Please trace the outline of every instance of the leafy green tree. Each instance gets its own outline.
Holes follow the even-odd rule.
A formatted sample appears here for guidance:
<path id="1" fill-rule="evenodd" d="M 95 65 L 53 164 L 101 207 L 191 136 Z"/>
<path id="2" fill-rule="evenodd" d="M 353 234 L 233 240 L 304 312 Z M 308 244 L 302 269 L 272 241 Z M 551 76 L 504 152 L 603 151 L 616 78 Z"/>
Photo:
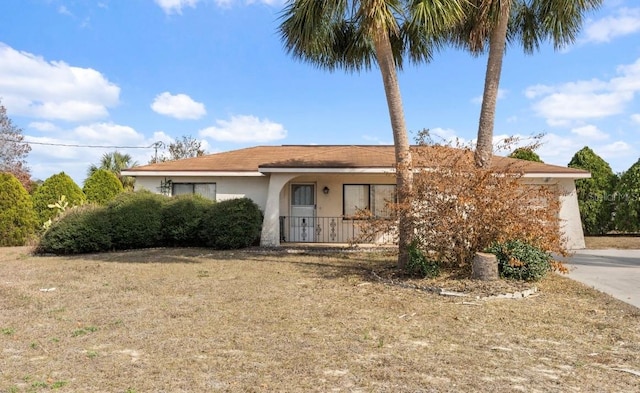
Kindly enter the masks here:
<path id="1" fill-rule="evenodd" d="M 615 228 L 620 231 L 637 233 L 640 232 L 640 159 L 622 174 L 616 188 L 615 194 L 617 202 L 615 213 Z"/>
<path id="2" fill-rule="evenodd" d="M 49 207 L 59 201 L 63 195 L 71 206 L 78 206 L 83 204 L 86 200 L 85 195 L 78 185 L 64 172 L 60 172 L 59 174 L 53 175 L 44 181 L 40 187 L 32 195 L 34 208 L 38 216 L 39 224 L 41 225 L 50 219 L 54 218 L 58 211 Z"/>
<path id="3" fill-rule="evenodd" d="M 617 177 L 613 172 L 609 164 L 588 147 L 584 147 L 574 155 L 568 165 L 569 167 L 587 170 L 591 173 L 591 178 L 575 180 L 576 187 L 582 223 L 585 234 L 590 235 L 597 235 L 606 233 L 612 229 L 612 221 L 615 204 L 614 190 L 617 182 Z"/>
<path id="4" fill-rule="evenodd" d="M 395 149 L 398 203 L 407 204 L 411 193 L 413 178 L 412 161 L 397 74 L 397 69 L 402 67 L 404 55 L 415 62 L 430 60 L 433 48 L 437 46 L 436 40 L 444 31 L 463 19 L 461 0 L 381 0 L 377 1 L 357 0 L 331 0 L 323 1 L 293 0 L 285 7 L 279 29 L 286 48 L 294 57 L 332 71 L 339 68 L 349 71 L 368 69 L 375 63 L 380 69 L 390 117 Z M 409 246 L 414 235 L 411 217 L 401 214 L 399 218 L 399 250 L 398 265 L 403 268 L 408 259 Z"/>
<path id="5" fill-rule="evenodd" d="M 19 246 L 23 245 L 35 234 L 37 223 L 37 217 L 33 207 L 31 198 L 26 190 L 14 175 L 9 173 L 0 173 L 0 246 Z"/>
<path id="6" fill-rule="evenodd" d="M 31 150 L 30 146 L 24 139 L 23 130 L 13 124 L 6 112 L 6 108 L 0 102 L 0 172 L 12 173 L 21 183 L 28 192 L 31 186 L 30 173 L 26 163 L 26 157 Z"/>
<path id="7" fill-rule="evenodd" d="M 534 150 L 527 148 L 516 148 L 510 155 L 509 153 L 509 157 L 523 160 L 542 163 L 543 162 L 539 156 Z"/>
<path id="8" fill-rule="evenodd" d="M 104 205 L 124 191 L 122 184 L 115 174 L 104 169 L 98 169 L 89 177 L 85 181 L 83 191 L 85 194 L 88 202 Z"/>
<path id="9" fill-rule="evenodd" d="M 493 132 L 497 100 L 503 60 L 507 42 L 521 45 L 527 54 L 537 50 L 543 41 L 550 40 L 557 49 L 575 41 L 586 13 L 597 8 L 602 4 L 602 0 L 470 0 L 465 3 L 465 21 L 452 32 L 451 38 L 454 43 L 469 50 L 474 56 L 483 53 L 488 45 L 488 55 L 482 104 L 478 130 L 478 138 L 475 155 L 476 164 L 480 167 L 487 168 L 491 162 L 493 150 Z"/>
<path id="10" fill-rule="evenodd" d="M 138 165 L 129 154 L 123 154 L 117 151 L 103 154 L 99 164 L 91 164 L 87 172 L 87 176 L 90 177 L 93 173 L 99 169 L 103 169 L 115 174 L 122 184 L 125 190 L 133 190 L 134 186 L 135 178 L 128 176 L 123 176 L 121 173 L 122 170 Z"/>
<path id="11" fill-rule="evenodd" d="M 202 142 L 189 135 L 180 138 L 169 144 L 168 149 L 168 154 L 165 154 L 159 157 L 157 155 L 151 158 L 149 164 L 183 159 L 203 156 L 206 152 L 202 148 Z"/>

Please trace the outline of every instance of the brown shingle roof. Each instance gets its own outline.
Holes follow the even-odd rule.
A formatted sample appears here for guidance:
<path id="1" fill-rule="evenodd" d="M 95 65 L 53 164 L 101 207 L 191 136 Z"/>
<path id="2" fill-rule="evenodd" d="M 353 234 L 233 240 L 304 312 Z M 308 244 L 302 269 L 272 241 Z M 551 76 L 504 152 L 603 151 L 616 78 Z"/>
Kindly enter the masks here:
<path id="1" fill-rule="evenodd" d="M 196 172 L 257 172 L 261 169 L 286 168 L 320 168 L 333 169 L 337 168 L 352 169 L 359 168 L 392 169 L 395 164 L 395 158 L 394 147 L 390 145 L 284 145 L 282 146 L 259 146 L 213 154 L 199 157 L 140 166 L 128 170 L 132 172 Z M 512 159 L 505 157 L 495 156 L 491 167 L 499 169 L 516 164 L 517 169 L 529 174 L 534 174 L 538 173 L 551 174 L 577 175 L 582 178 L 587 172 L 582 170 L 553 165 Z M 415 146 L 411 149 L 421 149 L 429 147 Z"/>

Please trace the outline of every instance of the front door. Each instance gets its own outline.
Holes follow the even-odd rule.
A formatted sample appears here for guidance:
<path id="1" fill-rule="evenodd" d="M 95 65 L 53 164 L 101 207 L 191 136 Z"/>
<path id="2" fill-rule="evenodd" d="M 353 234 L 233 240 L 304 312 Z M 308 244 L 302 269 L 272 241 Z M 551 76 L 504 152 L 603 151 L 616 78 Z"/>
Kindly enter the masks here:
<path id="1" fill-rule="evenodd" d="M 315 242 L 315 223 L 316 219 L 315 188 L 314 184 L 291 184 L 291 206 L 290 229 L 290 241 L 295 242 Z"/>

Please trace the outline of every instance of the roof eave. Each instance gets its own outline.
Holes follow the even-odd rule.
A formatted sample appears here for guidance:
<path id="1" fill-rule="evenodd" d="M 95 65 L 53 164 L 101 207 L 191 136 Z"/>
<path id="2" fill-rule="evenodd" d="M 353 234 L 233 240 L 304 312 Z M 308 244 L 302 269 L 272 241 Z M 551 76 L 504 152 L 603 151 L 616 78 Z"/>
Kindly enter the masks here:
<path id="1" fill-rule="evenodd" d="M 127 176 L 142 177 L 174 176 L 187 177 L 200 177 L 204 176 L 221 177 L 259 177 L 266 176 L 262 173 L 253 171 L 122 171 L 122 174 Z"/>
<path id="2" fill-rule="evenodd" d="M 286 167 L 260 167 L 259 170 L 262 173 L 361 173 L 384 174 L 394 173 L 396 169 L 385 167 L 387 168 L 357 167 L 359 168 L 341 168 L 319 167 L 296 167 L 292 168 Z"/>
<path id="3" fill-rule="evenodd" d="M 561 173 L 552 173 L 544 172 L 538 173 L 532 172 L 534 173 L 525 173 L 521 176 L 524 178 L 558 178 L 577 179 L 581 179 L 590 178 L 592 174 L 588 173 L 567 173 L 569 172 Z"/>

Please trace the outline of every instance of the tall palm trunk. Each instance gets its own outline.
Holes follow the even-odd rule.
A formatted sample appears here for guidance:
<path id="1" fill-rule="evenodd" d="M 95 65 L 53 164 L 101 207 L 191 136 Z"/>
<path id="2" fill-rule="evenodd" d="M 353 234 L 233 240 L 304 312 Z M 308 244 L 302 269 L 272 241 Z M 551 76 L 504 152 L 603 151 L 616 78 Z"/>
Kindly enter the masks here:
<path id="1" fill-rule="evenodd" d="M 396 177 L 399 208 L 399 244 L 398 267 L 404 268 L 408 260 L 408 247 L 414 236 L 411 217 L 406 207 L 412 190 L 413 180 L 413 173 L 412 160 L 404 116 L 401 95 L 397 75 L 397 71 L 388 34 L 384 29 L 377 29 L 374 33 L 374 43 L 377 60 L 381 73 L 390 117 L 394 141 L 396 164 Z"/>
<path id="2" fill-rule="evenodd" d="M 503 59 L 505 50 L 507 30 L 510 14 L 512 0 L 500 0 L 500 12 L 497 26 L 492 30 L 489 43 L 489 51 L 486 70 L 483 97 L 478 130 L 478 137 L 475 154 L 475 160 L 477 167 L 486 168 L 490 166 L 493 152 L 493 134 L 496 106 Z"/>

